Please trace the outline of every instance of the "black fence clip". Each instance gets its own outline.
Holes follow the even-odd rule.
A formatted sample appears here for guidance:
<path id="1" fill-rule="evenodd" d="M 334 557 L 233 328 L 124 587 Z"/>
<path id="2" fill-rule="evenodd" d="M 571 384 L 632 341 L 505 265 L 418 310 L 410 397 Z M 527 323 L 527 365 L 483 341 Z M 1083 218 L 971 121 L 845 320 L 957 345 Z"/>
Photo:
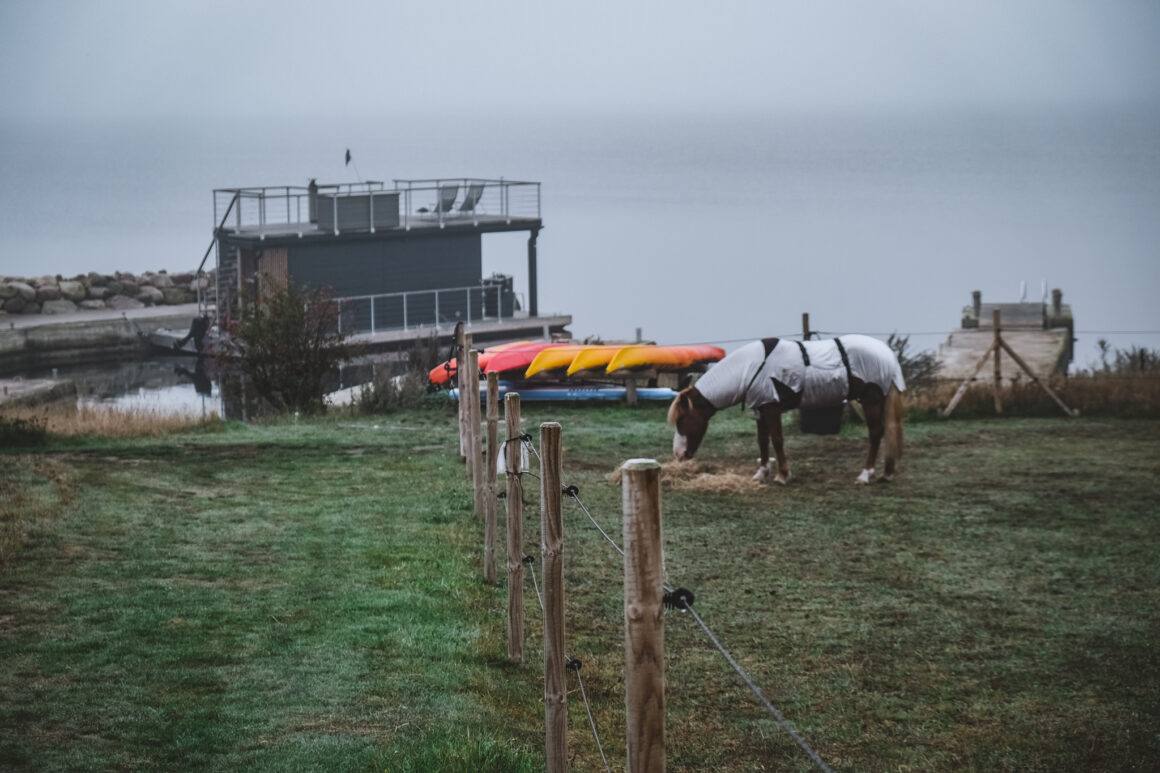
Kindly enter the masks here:
<path id="1" fill-rule="evenodd" d="M 579 673 L 583 663 L 578 659 L 567 657 L 565 665 L 566 669 Z"/>
<path id="2" fill-rule="evenodd" d="M 579 490 L 577 486 L 573 485 L 563 486 L 563 494 L 578 499 L 578 494 Z"/>
<path id="3" fill-rule="evenodd" d="M 666 608 L 683 612 L 688 611 L 694 602 L 695 598 L 694 594 L 691 590 L 684 588 L 679 588 L 664 593 L 663 603 Z"/>
<path id="4" fill-rule="evenodd" d="M 530 566 L 534 565 L 535 561 L 534 556 L 525 554 L 523 557 L 522 562 L 523 565 Z"/>
<path id="5" fill-rule="evenodd" d="M 496 498 L 502 500 L 502 499 L 506 499 L 506 491 L 500 491 L 496 493 Z"/>

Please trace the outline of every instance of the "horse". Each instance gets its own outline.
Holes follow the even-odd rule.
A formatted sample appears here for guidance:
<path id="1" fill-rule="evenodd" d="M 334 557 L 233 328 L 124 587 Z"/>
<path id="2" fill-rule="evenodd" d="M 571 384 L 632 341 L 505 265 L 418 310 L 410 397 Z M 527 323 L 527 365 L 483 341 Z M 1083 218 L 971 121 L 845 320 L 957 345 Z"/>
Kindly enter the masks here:
<path id="1" fill-rule="evenodd" d="M 867 485 L 873 477 L 880 444 L 886 438 L 884 481 L 892 479 L 902 452 L 902 394 L 906 386 L 897 357 L 885 343 L 865 335 L 850 335 L 823 341 L 798 341 L 764 338 L 741 347 L 710 368 L 695 384 L 680 391 L 669 408 L 668 421 L 675 429 L 672 449 L 677 460 L 692 459 L 704 438 L 711 418 L 716 412 L 738 404 L 753 410 L 757 421 L 757 440 L 760 453 L 759 467 L 753 478 L 764 483 L 772 470 L 768 447 L 772 439 L 778 469 L 772 483 L 786 485 L 789 475 L 782 434 L 782 412 L 798 408 L 837 406 L 852 399 L 861 402 L 869 432 L 869 450 L 864 467 L 854 483 Z"/>

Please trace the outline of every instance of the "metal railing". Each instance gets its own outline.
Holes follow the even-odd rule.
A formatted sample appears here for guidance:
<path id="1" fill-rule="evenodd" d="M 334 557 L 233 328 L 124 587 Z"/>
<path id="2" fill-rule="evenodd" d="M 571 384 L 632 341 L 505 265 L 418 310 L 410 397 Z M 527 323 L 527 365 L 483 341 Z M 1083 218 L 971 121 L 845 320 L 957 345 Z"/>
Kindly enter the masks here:
<path id="1" fill-rule="evenodd" d="M 218 189 L 214 190 L 214 222 L 216 227 L 255 231 L 260 239 L 270 235 L 301 237 L 308 233 L 331 232 L 337 235 L 345 231 L 360 232 L 467 224 L 478 225 L 484 221 L 510 223 L 514 220 L 541 219 L 540 182 L 461 177 L 417 180 L 394 179 L 392 189 L 380 181 L 306 186 L 271 186 Z M 231 218 L 229 211 L 231 201 L 235 202 Z"/>
<path id="2" fill-rule="evenodd" d="M 497 320 L 523 315 L 519 295 L 498 285 L 477 285 L 477 286 L 342 297 L 333 300 L 338 306 L 338 327 L 340 332 L 373 334 L 385 330 L 403 330 L 472 321 Z"/>

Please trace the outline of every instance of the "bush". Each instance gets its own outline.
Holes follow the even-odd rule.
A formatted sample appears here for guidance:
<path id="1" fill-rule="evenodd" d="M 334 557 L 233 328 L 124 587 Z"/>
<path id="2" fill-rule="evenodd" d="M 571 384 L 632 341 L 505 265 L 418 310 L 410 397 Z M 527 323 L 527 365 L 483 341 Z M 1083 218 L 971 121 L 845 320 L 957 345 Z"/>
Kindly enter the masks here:
<path id="1" fill-rule="evenodd" d="M 886 342 L 898 359 L 908 390 L 919 391 L 928 390 L 936 384 L 940 365 L 933 352 L 925 351 L 914 354 L 908 351 L 909 343 L 909 336 L 903 336 L 893 333 L 888 338 Z"/>
<path id="2" fill-rule="evenodd" d="M 20 418 L 0 416 L 0 446 L 10 446 L 14 447 L 40 445 L 44 444 L 47 438 L 47 420 L 42 417 Z"/>
<path id="3" fill-rule="evenodd" d="M 417 340 L 405 356 L 405 369 L 403 373 L 380 372 L 374 381 L 364 386 L 355 402 L 356 411 L 363 413 L 389 413 L 403 409 L 438 406 L 450 403 L 444 394 L 437 401 L 429 398 L 428 372 L 440 362 L 437 339 L 433 336 L 424 340 Z"/>
<path id="4" fill-rule="evenodd" d="M 224 327 L 227 334 L 218 357 L 224 365 L 238 368 L 262 398 L 279 412 L 323 413 L 325 409 L 323 379 L 328 373 L 354 355 L 346 335 L 338 330 L 338 309 L 328 290 L 300 290 L 268 279 L 261 284 L 266 288 L 257 298 L 250 294 L 236 318 L 227 318 Z"/>

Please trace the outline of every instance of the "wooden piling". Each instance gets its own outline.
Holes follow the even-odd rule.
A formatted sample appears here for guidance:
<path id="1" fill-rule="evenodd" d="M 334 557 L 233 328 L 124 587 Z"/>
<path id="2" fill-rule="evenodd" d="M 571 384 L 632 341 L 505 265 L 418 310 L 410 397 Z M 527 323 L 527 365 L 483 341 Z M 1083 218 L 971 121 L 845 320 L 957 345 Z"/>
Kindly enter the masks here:
<path id="1" fill-rule="evenodd" d="M 993 386 L 993 397 L 996 414 L 1002 414 L 1001 383 L 1001 319 L 1000 310 L 996 308 L 993 312 L 994 339 L 991 347 L 994 351 Z"/>
<path id="2" fill-rule="evenodd" d="M 561 455 L 561 426 L 554 422 L 540 424 L 541 489 L 541 548 L 543 579 L 543 644 L 545 677 L 544 686 L 546 759 L 548 773 L 566 773 L 568 757 L 567 728 L 567 689 L 565 669 L 565 640 L 563 562 Z"/>
<path id="3" fill-rule="evenodd" d="M 506 498 L 507 569 L 508 579 L 508 658 L 513 663 L 523 663 L 524 624 L 523 615 L 522 539 L 523 486 L 519 472 L 521 459 L 520 400 L 518 393 L 508 393 L 505 397 L 506 438 L 505 442 Z"/>
<path id="4" fill-rule="evenodd" d="M 472 350 L 467 355 L 467 374 L 468 436 L 469 468 L 471 472 L 474 495 L 474 512 L 477 519 L 483 521 L 485 475 L 482 462 L 481 425 L 481 405 L 478 372 L 479 351 Z"/>
<path id="5" fill-rule="evenodd" d="M 809 324 L 809 313 L 802 313 L 802 328 L 803 332 L 801 340 L 806 341 L 811 339 L 811 334 Z"/>
<path id="6" fill-rule="evenodd" d="M 663 568 L 660 515 L 660 465 L 652 459 L 630 459 L 622 465 L 623 483 L 624 600 L 625 626 L 627 755 L 629 773 L 661 773 L 665 768 L 664 723 L 664 685 Z"/>
<path id="7" fill-rule="evenodd" d="M 498 424 L 498 374 L 490 372 L 487 376 L 487 450 L 485 462 L 486 472 L 486 485 L 484 507 L 484 581 L 493 585 L 496 581 L 496 566 L 495 559 L 497 516 L 497 469 L 498 451 L 497 446 Z"/>

